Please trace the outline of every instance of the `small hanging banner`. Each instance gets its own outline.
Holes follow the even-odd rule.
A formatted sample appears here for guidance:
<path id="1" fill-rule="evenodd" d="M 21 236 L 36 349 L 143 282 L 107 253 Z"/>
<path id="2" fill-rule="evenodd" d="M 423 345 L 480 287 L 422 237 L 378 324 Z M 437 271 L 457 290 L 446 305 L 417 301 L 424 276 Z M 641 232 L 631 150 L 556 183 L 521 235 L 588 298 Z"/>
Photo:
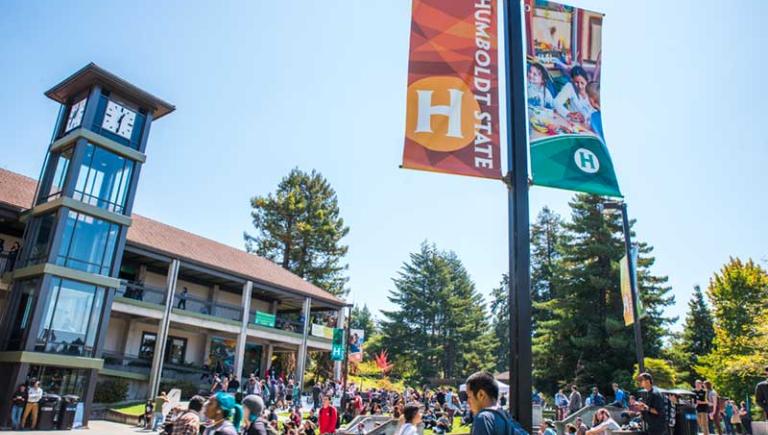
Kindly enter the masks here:
<path id="1" fill-rule="evenodd" d="M 602 124 L 600 91 L 601 41 L 603 14 L 543 0 L 525 0 L 527 37 L 527 87 L 531 165 L 533 184 L 609 196 L 622 197 L 605 139 Z"/>
<path id="2" fill-rule="evenodd" d="M 500 158 L 497 69 L 497 45 L 496 1 L 492 0 L 413 0 L 407 97 L 406 133 L 402 167 L 406 168 L 498 179 L 501 175 Z"/>

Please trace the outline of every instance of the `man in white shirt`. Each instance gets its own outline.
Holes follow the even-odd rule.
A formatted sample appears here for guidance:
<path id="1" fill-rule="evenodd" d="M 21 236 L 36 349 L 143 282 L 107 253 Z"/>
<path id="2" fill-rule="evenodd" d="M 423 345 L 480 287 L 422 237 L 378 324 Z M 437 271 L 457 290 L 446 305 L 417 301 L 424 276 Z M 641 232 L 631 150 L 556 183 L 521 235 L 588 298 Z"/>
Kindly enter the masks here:
<path id="1" fill-rule="evenodd" d="M 40 386 L 40 382 L 36 380 L 32 380 L 31 386 L 28 390 L 28 397 L 23 414 L 21 422 L 21 426 L 23 429 L 26 425 L 27 420 L 30 415 L 32 416 L 32 422 L 31 429 L 36 429 L 39 410 L 39 402 L 44 394 Z"/>

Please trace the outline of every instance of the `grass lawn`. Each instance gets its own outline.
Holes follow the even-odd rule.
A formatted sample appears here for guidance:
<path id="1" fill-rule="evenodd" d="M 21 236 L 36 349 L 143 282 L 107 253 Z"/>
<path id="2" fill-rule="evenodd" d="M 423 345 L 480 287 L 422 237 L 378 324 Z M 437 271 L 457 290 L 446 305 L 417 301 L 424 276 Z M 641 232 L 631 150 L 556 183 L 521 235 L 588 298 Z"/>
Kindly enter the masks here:
<path id="1" fill-rule="evenodd" d="M 133 416 L 140 416 L 144 414 L 144 409 L 145 403 L 138 403 L 138 404 L 117 408 L 112 409 L 112 410 L 125 414 Z"/>
<path id="2" fill-rule="evenodd" d="M 472 426 L 465 426 L 461 425 L 461 417 L 454 417 L 453 430 L 450 434 L 469 434 Z M 433 435 L 433 431 L 430 429 L 424 429 L 424 435 Z"/>

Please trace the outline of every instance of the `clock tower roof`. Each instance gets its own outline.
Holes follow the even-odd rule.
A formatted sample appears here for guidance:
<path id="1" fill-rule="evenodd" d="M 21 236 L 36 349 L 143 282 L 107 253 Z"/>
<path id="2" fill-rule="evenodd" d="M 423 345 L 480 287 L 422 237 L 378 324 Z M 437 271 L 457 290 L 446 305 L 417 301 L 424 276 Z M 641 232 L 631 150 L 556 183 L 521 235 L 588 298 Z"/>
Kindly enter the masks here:
<path id="1" fill-rule="evenodd" d="M 175 106 L 139 88 L 93 63 L 90 63 L 46 92 L 46 96 L 62 104 L 67 104 L 69 98 L 89 88 L 95 84 L 99 84 L 104 87 L 151 110 L 154 121 L 175 110 Z"/>

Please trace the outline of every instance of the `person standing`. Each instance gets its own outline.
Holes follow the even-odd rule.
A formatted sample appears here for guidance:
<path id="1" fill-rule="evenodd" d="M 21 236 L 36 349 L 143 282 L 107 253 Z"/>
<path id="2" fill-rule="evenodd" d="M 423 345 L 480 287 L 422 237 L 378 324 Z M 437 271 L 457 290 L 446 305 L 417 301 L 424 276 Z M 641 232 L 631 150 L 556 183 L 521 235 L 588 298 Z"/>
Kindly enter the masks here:
<path id="1" fill-rule="evenodd" d="M 331 400 L 330 396 L 325 396 L 323 399 L 323 404 L 319 412 L 319 431 L 320 435 L 331 434 L 335 434 L 338 415 L 337 410 L 331 404 Z"/>
<path id="2" fill-rule="evenodd" d="M 316 409 L 320 408 L 321 404 L 320 397 L 322 390 L 321 386 L 320 386 L 319 382 L 316 382 L 312 389 L 313 410 L 314 409 Z"/>
<path id="3" fill-rule="evenodd" d="M 626 408 L 627 406 L 628 399 L 627 395 L 625 391 L 621 389 L 617 383 L 613 383 L 612 386 L 614 393 L 614 401 L 611 405 L 622 408 Z"/>
<path id="4" fill-rule="evenodd" d="M 569 403 L 568 399 L 564 393 L 561 387 L 555 395 L 554 399 L 556 408 L 556 419 L 560 421 L 564 419 L 567 413 Z"/>
<path id="5" fill-rule="evenodd" d="M 641 373 L 637 379 L 642 391 L 643 400 L 639 405 L 648 435 L 663 435 L 667 433 L 666 402 L 659 390 L 653 384 L 653 379 L 650 373 Z"/>
<path id="6" fill-rule="evenodd" d="M 152 426 L 152 430 L 156 431 L 160 425 L 164 420 L 163 409 L 164 404 L 169 402 L 168 398 L 165 391 L 161 391 L 160 395 L 155 398 L 154 405 L 154 417 Z"/>
<path id="7" fill-rule="evenodd" d="M 493 375 L 487 372 L 476 372 L 466 380 L 466 389 L 469 406 L 474 416 L 472 423 L 471 435 L 529 435 L 524 429 L 503 410 L 497 407 L 499 391 L 499 386 Z"/>
<path id="8" fill-rule="evenodd" d="M 179 309 L 185 310 L 188 297 L 188 291 L 187 287 L 183 287 L 183 290 L 179 296 L 179 300 L 177 306 L 178 310 Z"/>
<path id="9" fill-rule="evenodd" d="M 709 425 L 708 421 L 709 405 L 707 399 L 707 393 L 701 380 L 696 380 L 695 383 L 695 391 L 694 389 L 696 408 L 698 430 L 705 435 L 709 435 Z"/>
<path id="10" fill-rule="evenodd" d="M 755 388 L 755 396 L 757 404 L 762 408 L 765 419 L 768 420 L 768 365 L 764 369 L 764 373 L 767 379 L 758 383 Z"/>
<path id="11" fill-rule="evenodd" d="M 204 398 L 198 395 L 196 395 L 189 400 L 188 409 L 175 420 L 173 421 L 170 435 L 199 435 L 200 419 L 200 413 L 205 402 Z"/>
<path id="12" fill-rule="evenodd" d="M 601 394 L 600 394 L 597 386 L 592 388 L 592 394 L 588 397 L 587 401 L 589 405 L 596 406 L 605 406 L 605 397 Z"/>
<path id="13" fill-rule="evenodd" d="M 713 387 L 711 381 L 705 381 L 704 384 L 705 388 L 707 391 L 707 398 L 709 409 L 709 420 L 713 423 L 715 430 L 719 434 L 717 435 L 722 435 L 721 420 L 721 410 L 719 404 L 719 395 Z"/>
<path id="14" fill-rule="evenodd" d="M 569 399 L 569 405 L 568 409 L 570 414 L 574 413 L 582 408 L 582 397 L 576 386 L 577 385 L 572 385 L 571 389 L 571 393 Z"/>
<path id="15" fill-rule="evenodd" d="M 734 435 L 733 418 L 735 414 L 735 407 L 732 400 L 727 400 L 724 406 L 723 413 L 723 417 L 724 417 L 723 421 L 725 426 L 727 435 Z"/>
<path id="16" fill-rule="evenodd" d="M 31 429 L 36 429 L 39 410 L 39 402 L 44 394 L 39 381 L 33 379 L 31 384 L 32 386 L 28 388 L 27 395 L 27 401 L 24 410 L 21 423 L 22 429 L 26 427 L 26 422 L 31 414 L 32 421 Z"/>
<path id="17" fill-rule="evenodd" d="M 27 392 L 26 385 L 21 384 L 13 394 L 11 402 L 12 402 L 11 418 L 12 422 L 12 430 L 21 430 L 21 423 L 22 417 L 27 401 Z"/>
<path id="18" fill-rule="evenodd" d="M 752 422 L 750 413 L 744 401 L 741 401 L 739 409 L 739 415 L 741 423 L 744 429 L 744 433 L 748 435 L 752 435 L 751 424 Z"/>

